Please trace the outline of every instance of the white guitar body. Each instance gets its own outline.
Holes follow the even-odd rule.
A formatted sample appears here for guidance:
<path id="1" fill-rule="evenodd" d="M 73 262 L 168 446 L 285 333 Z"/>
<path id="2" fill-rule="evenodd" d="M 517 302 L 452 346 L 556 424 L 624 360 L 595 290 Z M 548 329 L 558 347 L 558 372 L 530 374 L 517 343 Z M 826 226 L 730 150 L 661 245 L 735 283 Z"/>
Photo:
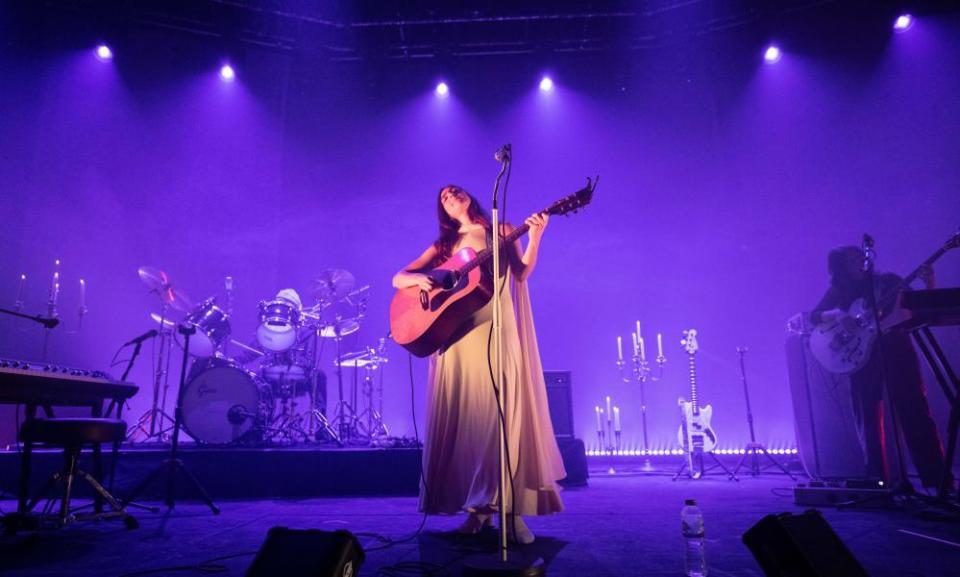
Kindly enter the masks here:
<path id="1" fill-rule="evenodd" d="M 717 437 L 710 425 L 712 414 L 712 405 L 707 405 L 699 408 L 699 415 L 694 415 L 693 403 L 681 398 L 677 402 L 681 409 L 682 420 L 678 435 L 678 439 L 681 445 L 691 452 L 698 450 L 705 452 L 713 451 L 717 443 Z"/>
<path id="2" fill-rule="evenodd" d="M 811 353 L 824 368 L 831 373 L 844 374 L 853 373 L 860 369 L 867 363 L 876 334 L 876 330 L 872 311 L 867 305 L 864 299 L 857 299 L 851 305 L 846 315 L 837 321 L 830 321 L 819 324 L 811 332 L 809 342 Z"/>

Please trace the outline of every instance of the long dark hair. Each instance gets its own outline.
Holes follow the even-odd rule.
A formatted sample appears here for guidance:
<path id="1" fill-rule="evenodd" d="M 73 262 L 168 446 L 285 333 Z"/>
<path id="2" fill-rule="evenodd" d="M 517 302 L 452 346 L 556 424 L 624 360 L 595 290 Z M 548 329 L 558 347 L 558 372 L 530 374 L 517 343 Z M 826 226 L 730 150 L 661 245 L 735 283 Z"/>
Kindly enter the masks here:
<path id="1" fill-rule="evenodd" d="M 848 271 L 848 262 L 852 259 L 863 259 L 863 250 L 859 247 L 851 245 L 837 247 L 831 250 L 828 254 L 828 272 L 831 278 L 831 284 L 835 286 L 841 286 L 852 284 L 858 281 L 856 278 L 851 278 Z"/>
<path id="2" fill-rule="evenodd" d="M 459 240 L 459 230 L 462 224 L 448 215 L 445 210 L 441 199 L 443 191 L 447 189 L 451 189 L 456 192 L 465 194 L 471 201 L 466 213 L 472 221 L 483 225 L 486 231 L 490 231 L 492 225 L 490 216 L 474 196 L 461 187 L 451 184 L 442 187 L 437 194 L 437 212 L 439 227 L 439 236 L 433 244 L 437 251 L 437 256 L 434 265 L 442 263 L 452 256 L 452 250 Z"/>

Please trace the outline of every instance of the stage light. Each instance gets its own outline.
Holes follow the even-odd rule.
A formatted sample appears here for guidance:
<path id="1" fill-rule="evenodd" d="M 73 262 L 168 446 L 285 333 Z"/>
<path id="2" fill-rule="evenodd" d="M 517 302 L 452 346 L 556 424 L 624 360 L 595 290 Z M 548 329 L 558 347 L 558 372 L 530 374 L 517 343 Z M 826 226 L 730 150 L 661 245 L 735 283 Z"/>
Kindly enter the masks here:
<path id="1" fill-rule="evenodd" d="M 782 55 L 780 49 L 775 45 L 771 45 L 766 48 L 764 54 L 764 58 L 765 62 L 772 64 L 780 61 Z"/>
<path id="2" fill-rule="evenodd" d="M 442 97 L 446 97 L 449 93 L 449 87 L 446 83 L 441 81 L 437 85 L 435 89 L 436 95 Z"/>
<path id="3" fill-rule="evenodd" d="M 548 76 L 544 76 L 540 82 L 539 87 L 542 92 L 549 92 L 553 90 L 554 86 L 552 79 Z"/>
<path id="4" fill-rule="evenodd" d="M 105 44 L 101 44 L 96 47 L 95 54 L 98 59 L 105 62 L 112 60 L 113 56 L 112 50 Z"/>
<path id="5" fill-rule="evenodd" d="M 893 26 L 894 30 L 898 32 L 903 32 L 911 28 L 913 24 L 913 17 L 909 14 L 900 14 L 896 19 Z"/>
<path id="6" fill-rule="evenodd" d="M 235 78 L 235 71 L 230 64 L 224 64 L 221 68 L 219 74 L 222 81 L 228 82 L 232 82 Z"/>

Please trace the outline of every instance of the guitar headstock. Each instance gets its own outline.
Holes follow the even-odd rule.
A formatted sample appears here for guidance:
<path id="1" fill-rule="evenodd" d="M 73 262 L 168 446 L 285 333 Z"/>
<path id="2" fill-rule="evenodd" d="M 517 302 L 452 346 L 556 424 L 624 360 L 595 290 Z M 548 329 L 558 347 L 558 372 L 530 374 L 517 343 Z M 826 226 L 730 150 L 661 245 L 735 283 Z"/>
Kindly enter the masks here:
<path id="1" fill-rule="evenodd" d="M 587 185 L 582 189 L 555 202 L 548 207 L 543 212 L 552 215 L 565 215 L 571 212 L 576 212 L 591 202 L 599 177 L 594 180 L 587 178 Z"/>
<path id="2" fill-rule="evenodd" d="M 686 352 L 691 355 L 695 354 L 698 350 L 698 344 L 696 339 L 697 331 L 694 329 L 690 329 L 683 331 L 684 338 L 681 342 Z"/>

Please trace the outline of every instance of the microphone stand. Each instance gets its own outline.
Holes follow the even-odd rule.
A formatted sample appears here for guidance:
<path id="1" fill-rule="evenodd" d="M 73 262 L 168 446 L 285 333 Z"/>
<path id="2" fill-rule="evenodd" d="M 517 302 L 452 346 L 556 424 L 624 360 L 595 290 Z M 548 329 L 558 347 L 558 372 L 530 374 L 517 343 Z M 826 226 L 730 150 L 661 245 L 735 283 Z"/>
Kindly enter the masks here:
<path id="1" fill-rule="evenodd" d="M 516 556 L 512 559 L 508 558 L 507 515 L 506 507 L 507 503 L 506 494 L 508 483 L 507 438 L 505 418 L 506 414 L 504 384 L 502 374 L 502 314 L 500 282 L 506 282 L 507 278 L 500 280 L 501 261 L 500 248 L 501 243 L 498 204 L 501 180 L 511 167 L 512 157 L 511 146 L 507 144 L 497 152 L 495 158 L 502 163 L 495 182 L 491 212 L 492 238 L 493 291 L 492 300 L 493 313 L 492 342 L 492 365 L 494 369 L 494 383 L 498 398 L 499 468 L 499 526 L 498 556 L 480 554 L 469 557 L 464 561 L 463 572 L 464 577 L 487 576 L 535 577 L 545 575 L 543 563 L 538 559 L 532 563 Z M 511 495 L 511 515 L 514 515 L 513 506 L 514 495 Z M 504 185 L 504 197 L 506 192 Z"/>
<path id="2" fill-rule="evenodd" d="M 175 507 L 175 481 L 177 473 L 181 473 L 188 480 L 204 502 L 216 516 L 220 513 L 220 509 L 212 500 L 197 478 L 184 464 L 178 456 L 179 438 L 183 417 L 182 400 L 186 382 L 186 374 L 189 357 L 190 336 L 196 332 L 196 327 L 188 324 L 178 326 L 178 332 L 184 336 L 183 355 L 178 392 L 174 416 L 174 423 L 170 453 L 169 457 L 162 462 L 135 487 L 128 498 L 123 501 L 124 506 L 131 502 L 138 494 L 162 474 L 166 473 L 166 481 L 164 495 L 164 500 L 169 510 Z"/>

